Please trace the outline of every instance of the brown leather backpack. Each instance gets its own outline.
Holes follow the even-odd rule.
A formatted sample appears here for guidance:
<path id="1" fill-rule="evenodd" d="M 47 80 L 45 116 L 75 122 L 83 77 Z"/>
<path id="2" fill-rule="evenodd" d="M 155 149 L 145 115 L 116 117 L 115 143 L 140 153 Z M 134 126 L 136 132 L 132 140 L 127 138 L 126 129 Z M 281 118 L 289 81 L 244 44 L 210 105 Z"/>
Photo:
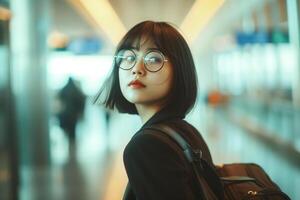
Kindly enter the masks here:
<path id="1" fill-rule="evenodd" d="M 220 166 L 211 166 L 206 160 L 202 158 L 202 154 L 201 149 L 194 149 L 187 143 L 183 137 L 170 127 L 164 124 L 158 124 L 151 127 L 150 129 L 154 129 L 167 135 L 180 146 L 186 158 L 191 165 L 199 184 L 199 188 L 203 194 L 202 198 L 205 200 L 219 200 L 217 199 L 226 200 L 290 200 L 287 194 L 281 191 L 277 184 L 273 182 L 263 168 L 256 164 L 250 163 L 239 163 L 227 164 Z M 220 185 L 222 186 L 220 190 Z"/>

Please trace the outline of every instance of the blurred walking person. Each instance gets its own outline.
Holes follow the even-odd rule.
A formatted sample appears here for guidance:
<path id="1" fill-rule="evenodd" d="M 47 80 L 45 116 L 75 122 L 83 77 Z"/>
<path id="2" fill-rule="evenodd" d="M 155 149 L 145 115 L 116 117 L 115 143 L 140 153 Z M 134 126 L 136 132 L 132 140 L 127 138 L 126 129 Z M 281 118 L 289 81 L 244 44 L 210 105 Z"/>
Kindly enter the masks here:
<path id="1" fill-rule="evenodd" d="M 70 77 L 66 85 L 59 91 L 58 95 L 58 99 L 60 103 L 61 107 L 57 117 L 58 117 L 59 122 L 60 126 L 64 131 L 65 132 L 69 142 L 69 151 L 70 155 L 75 152 L 76 148 L 76 127 L 77 123 L 83 116 L 85 105 L 85 96 L 84 94 L 79 87 L 76 86 L 75 82 L 72 77 Z"/>

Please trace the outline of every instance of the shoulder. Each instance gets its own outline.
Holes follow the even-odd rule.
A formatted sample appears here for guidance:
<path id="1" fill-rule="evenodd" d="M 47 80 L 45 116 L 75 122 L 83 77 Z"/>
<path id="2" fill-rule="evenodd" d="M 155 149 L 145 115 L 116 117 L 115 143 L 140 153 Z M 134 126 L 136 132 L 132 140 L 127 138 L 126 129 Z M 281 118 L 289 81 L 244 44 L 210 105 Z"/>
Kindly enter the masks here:
<path id="1" fill-rule="evenodd" d="M 173 158 L 184 163 L 184 157 L 179 146 L 170 138 L 165 134 L 159 131 L 150 129 L 143 129 L 132 138 L 125 148 L 124 153 L 124 161 L 127 159 L 131 160 L 132 159 L 142 159 L 145 157 L 149 158 L 167 160 Z"/>
<path id="2" fill-rule="evenodd" d="M 161 132 L 157 130 L 149 129 L 143 129 L 140 131 L 130 140 L 125 149 L 125 151 L 130 151 L 139 149 L 140 150 L 147 150 L 148 148 L 155 149 L 155 147 L 164 148 L 170 148 L 175 150 L 170 143 L 172 142 L 170 138 L 168 138 L 168 136 Z"/>
<path id="3" fill-rule="evenodd" d="M 201 149 L 202 153 L 203 151 L 203 156 L 207 161 L 212 163 L 213 162 L 212 160 L 210 151 L 208 146 L 202 135 L 198 130 L 198 129 L 188 122 L 184 120 L 180 119 L 181 120 L 172 121 L 167 124 L 168 125 L 178 132 L 191 146 L 194 149 Z"/>

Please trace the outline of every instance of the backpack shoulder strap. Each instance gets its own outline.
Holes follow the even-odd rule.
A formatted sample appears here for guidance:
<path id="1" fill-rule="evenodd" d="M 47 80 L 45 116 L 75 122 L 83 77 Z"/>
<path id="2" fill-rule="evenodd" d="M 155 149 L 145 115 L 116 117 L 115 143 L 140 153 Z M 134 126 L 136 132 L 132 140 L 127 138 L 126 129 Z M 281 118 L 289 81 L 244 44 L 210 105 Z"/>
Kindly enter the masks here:
<path id="1" fill-rule="evenodd" d="M 164 124 L 156 124 L 146 129 L 152 129 L 163 133 L 167 135 L 175 142 L 179 145 L 183 152 L 187 160 L 191 163 L 192 167 L 193 170 L 196 176 L 198 182 L 202 190 L 203 199 L 212 199 L 212 195 L 214 196 L 218 196 L 218 198 L 216 197 L 213 199 L 222 199 L 223 195 L 223 194 L 222 190 L 221 192 L 217 189 L 218 187 L 216 183 L 221 183 L 213 168 L 206 160 L 202 158 L 202 153 L 201 149 L 193 149 L 191 146 L 182 136 L 169 126 Z M 216 194 L 212 194 L 207 192 L 211 189 L 215 189 Z M 198 166 L 200 166 L 200 171 Z M 203 172 L 201 173 L 201 175 L 199 171 Z"/>
<path id="2" fill-rule="evenodd" d="M 150 127 L 152 128 L 149 129 L 153 129 L 163 133 L 167 135 L 175 142 L 179 145 L 183 152 L 186 158 L 189 162 L 191 162 L 195 161 L 195 155 L 193 155 L 192 147 L 191 147 L 189 143 L 187 143 L 185 139 L 179 134 L 174 130 L 168 126 L 164 124 L 156 124 Z M 202 158 L 202 152 L 203 151 L 199 150 L 199 158 Z"/>

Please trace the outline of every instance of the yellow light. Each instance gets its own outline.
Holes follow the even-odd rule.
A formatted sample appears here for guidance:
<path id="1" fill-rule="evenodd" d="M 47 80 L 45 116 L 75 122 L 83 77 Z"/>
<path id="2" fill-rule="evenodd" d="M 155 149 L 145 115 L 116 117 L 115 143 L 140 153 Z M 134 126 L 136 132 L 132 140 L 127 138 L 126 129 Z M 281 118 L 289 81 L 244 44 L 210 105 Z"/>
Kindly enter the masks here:
<path id="1" fill-rule="evenodd" d="M 121 151 L 117 156 L 114 164 L 110 173 L 109 175 L 108 173 L 108 178 L 106 186 L 104 192 L 104 194 L 101 199 L 108 200 L 117 200 L 122 199 L 123 194 L 127 184 L 128 180 L 125 169 L 123 163 L 123 154 Z"/>
<path id="2" fill-rule="evenodd" d="M 88 17 L 92 18 L 93 22 L 97 24 L 97 26 L 100 26 L 102 31 L 109 37 L 114 45 L 115 45 L 119 42 L 126 32 L 126 28 L 125 27 L 119 18 L 115 11 L 110 4 L 108 0 L 68 0 L 72 3 L 76 5 L 75 6 L 81 9 L 81 12 L 85 12 L 84 14 L 90 16 Z"/>
<path id="3" fill-rule="evenodd" d="M 68 44 L 69 40 L 67 36 L 68 35 L 66 35 L 62 33 L 57 31 L 54 31 L 50 33 L 48 37 L 48 45 L 52 48 L 65 48 Z"/>
<path id="4" fill-rule="evenodd" d="M 199 33 L 203 30 L 206 25 L 211 19 L 219 8 L 222 6 L 225 1 L 226 0 L 197 0 L 194 4 L 190 11 L 185 18 L 181 26 L 181 29 L 187 38 L 186 38 L 189 43 L 192 43 L 197 37 Z"/>
<path id="5" fill-rule="evenodd" d="M 11 18 L 11 14 L 9 10 L 3 7 L 0 7 L 0 20 L 6 21 L 10 19 Z"/>

